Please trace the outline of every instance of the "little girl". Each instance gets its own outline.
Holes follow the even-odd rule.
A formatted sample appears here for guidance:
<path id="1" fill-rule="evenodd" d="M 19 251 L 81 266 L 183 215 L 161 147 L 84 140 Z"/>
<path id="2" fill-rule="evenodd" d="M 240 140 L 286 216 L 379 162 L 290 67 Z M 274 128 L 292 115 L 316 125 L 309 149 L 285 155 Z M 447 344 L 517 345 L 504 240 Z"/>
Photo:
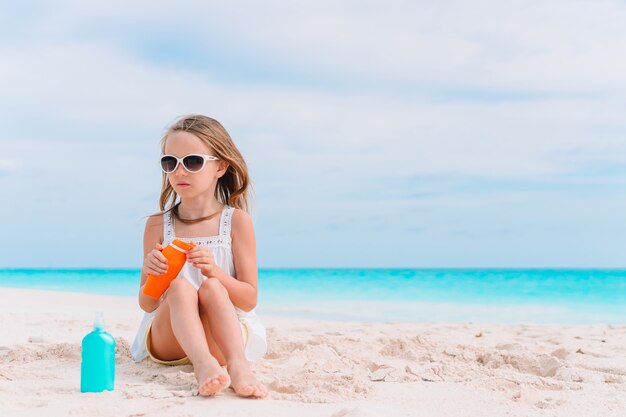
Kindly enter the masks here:
<path id="1" fill-rule="evenodd" d="M 254 311 L 257 301 L 257 280 L 256 246 L 248 199 L 249 177 L 245 161 L 223 126 L 215 120 L 202 115 L 189 115 L 179 119 L 168 128 L 161 142 L 162 155 L 160 163 L 164 173 L 160 198 L 161 213 L 149 217 L 144 234 L 144 261 L 140 279 L 139 305 L 146 312 L 132 346 L 132 355 L 137 362 L 149 357 L 157 363 L 168 365 L 192 364 L 201 396 L 210 396 L 230 386 L 240 396 L 258 398 L 266 397 L 267 389 L 253 375 L 249 362 L 261 358 L 266 352 L 266 334 Z M 142 293 L 148 274 L 161 275 L 168 269 L 167 259 L 160 251 L 175 238 L 196 244 L 187 253 L 187 262 L 159 300 Z"/>

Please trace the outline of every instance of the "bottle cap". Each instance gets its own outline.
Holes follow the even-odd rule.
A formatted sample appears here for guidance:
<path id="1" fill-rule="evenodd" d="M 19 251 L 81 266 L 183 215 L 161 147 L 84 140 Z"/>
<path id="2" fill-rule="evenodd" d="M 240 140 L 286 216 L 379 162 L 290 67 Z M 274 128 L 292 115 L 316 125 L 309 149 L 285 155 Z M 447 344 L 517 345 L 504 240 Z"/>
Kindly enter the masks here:
<path id="1" fill-rule="evenodd" d="M 176 249 L 182 252 L 192 249 L 195 245 L 193 243 L 189 243 L 182 241 L 178 239 L 174 239 L 171 243 L 170 245 L 174 247 Z"/>
<path id="2" fill-rule="evenodd" d="M 94 324 L 94 328 L 97 329 L 103 330 L 104 328 L 104 323 L 103 312 L 97 312 L 95 317 Z"/>

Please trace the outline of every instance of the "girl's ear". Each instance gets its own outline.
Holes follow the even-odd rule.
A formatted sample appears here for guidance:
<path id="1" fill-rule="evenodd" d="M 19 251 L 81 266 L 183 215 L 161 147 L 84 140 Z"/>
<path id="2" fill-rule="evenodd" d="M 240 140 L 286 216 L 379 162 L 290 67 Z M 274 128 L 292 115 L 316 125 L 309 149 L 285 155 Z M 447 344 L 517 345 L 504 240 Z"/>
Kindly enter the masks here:
<path id="1" fill-rule="evenodd" d="M 218 163 L 218 168 L 217 175 L 218 173 L 218 178 L 221 178 L 226 173 L 228 168 L 229 168 L 229 164 L 226 162 L 222 160 L 219 160 Z"/>

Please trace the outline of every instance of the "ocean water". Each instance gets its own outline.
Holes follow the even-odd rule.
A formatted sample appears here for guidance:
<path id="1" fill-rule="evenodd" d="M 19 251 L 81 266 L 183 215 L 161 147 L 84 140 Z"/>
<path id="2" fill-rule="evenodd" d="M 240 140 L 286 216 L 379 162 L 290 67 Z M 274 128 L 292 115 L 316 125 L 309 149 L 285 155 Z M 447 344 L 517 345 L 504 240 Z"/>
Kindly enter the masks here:
<path id="1" fill-rule="evenodd" d="M 626 270 L 498 269 L 260 269 L 259 274 L 259 311 L 318 318 L 430 322 L 453 321 L 584 323 L 626 323 Z M 0 269 L 0 287 L 12 287 L 115 295 L 135 297 L 138 289 L 139 269 Z"/>

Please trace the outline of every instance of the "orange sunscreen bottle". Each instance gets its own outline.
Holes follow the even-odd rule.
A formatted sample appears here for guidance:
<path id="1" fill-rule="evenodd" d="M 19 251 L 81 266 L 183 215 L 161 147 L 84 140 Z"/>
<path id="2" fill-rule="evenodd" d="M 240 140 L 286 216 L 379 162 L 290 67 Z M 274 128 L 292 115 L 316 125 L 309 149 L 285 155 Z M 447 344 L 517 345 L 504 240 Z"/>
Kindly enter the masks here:
<path id="1" fill-rule="evenodd" d="M 187 243 L 177 239 L 175 239 L 167 246 L 162 251 L 163 255 L 168 259 L 168 270 L 165 274 L 156 276 L 156 275 L 149 274 L 144 287 L 143 293 L 153 298 L 158 299 L 166 290 L 169 286 L 172 280 L 176 278 L 186 261 L 186 251 L 194 247 L 194 243 Z"/>

